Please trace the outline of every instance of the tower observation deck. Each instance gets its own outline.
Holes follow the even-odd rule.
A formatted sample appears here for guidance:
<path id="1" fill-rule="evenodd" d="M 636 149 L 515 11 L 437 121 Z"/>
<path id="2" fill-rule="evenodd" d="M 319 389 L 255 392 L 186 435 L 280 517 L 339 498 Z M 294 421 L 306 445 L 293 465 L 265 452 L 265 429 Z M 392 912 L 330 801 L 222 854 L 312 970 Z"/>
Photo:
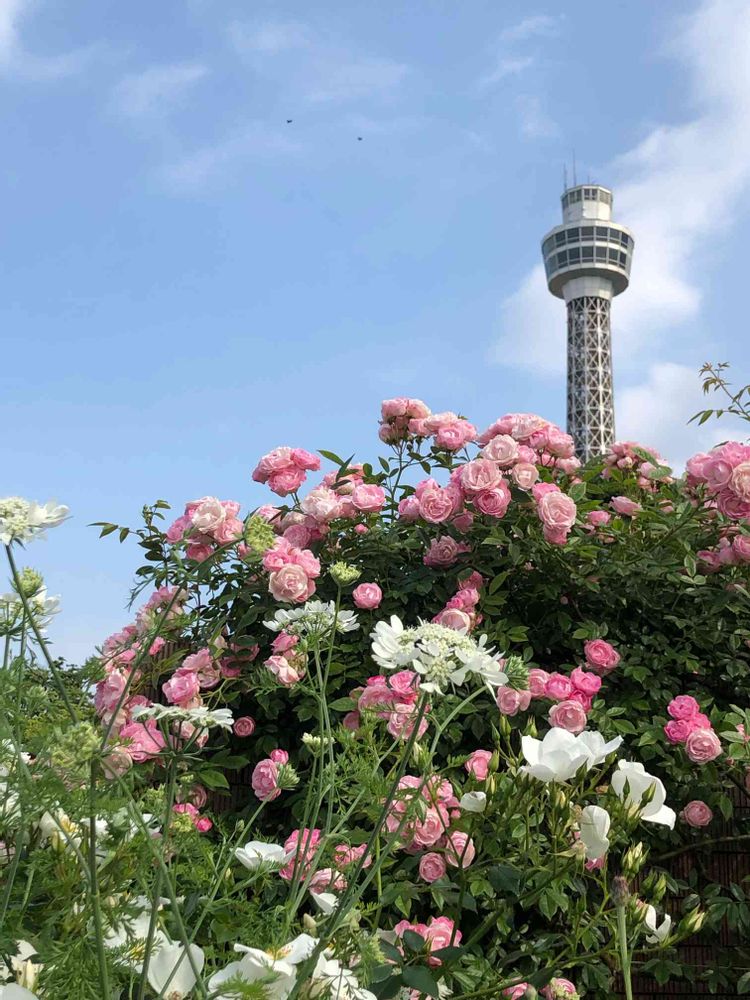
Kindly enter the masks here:
<path id="1" fill-rule="evenodd" d="M 611 221 L 613 193 L 603 186 L 587 184 L 567 188 L 562 196 L 563 223 L 548 232 L 541 243 L 548 286 L 551 293 L 567 303 L 567 430 L 574 438 L 578 457 L 585 460 L 607 452 L 615 439 L 611 344 L 610 311 L 612 299 L 628 287 L 634 243 L 633 236 L 627 228 Z"/>

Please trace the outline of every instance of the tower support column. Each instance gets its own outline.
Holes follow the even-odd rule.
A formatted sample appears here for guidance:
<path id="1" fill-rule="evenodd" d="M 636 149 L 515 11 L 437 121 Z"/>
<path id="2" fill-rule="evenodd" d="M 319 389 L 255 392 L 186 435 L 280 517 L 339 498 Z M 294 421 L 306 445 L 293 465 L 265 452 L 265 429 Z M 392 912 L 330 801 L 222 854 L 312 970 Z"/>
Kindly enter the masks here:
<path id="1" fill-rule="evenodd" d="M 585 295 L 567 301 L 567 431 L 574 438 L 577 456 L 582 460 L 608 452 L 615 439 L 610 316 L 610 298 L 605 296 Z"/>

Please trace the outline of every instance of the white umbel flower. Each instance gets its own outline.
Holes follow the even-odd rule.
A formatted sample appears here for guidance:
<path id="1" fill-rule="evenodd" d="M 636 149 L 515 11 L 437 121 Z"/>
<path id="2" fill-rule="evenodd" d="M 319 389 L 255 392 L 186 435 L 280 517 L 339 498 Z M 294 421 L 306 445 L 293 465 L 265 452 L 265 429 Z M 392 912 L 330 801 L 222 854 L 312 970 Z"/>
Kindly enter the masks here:
<path id="1" fill-rule="evenodd" d="M 494 688 L 507 683 L 507 676 L 501 669 L 493 650 L 487 649 L 485 635 L 476 640 L 464 633 L 433 622 L 421 622 L 417 627 L 405 628 L 398 616 L 392 616 L 389 622 L 378 622 L 370 636 L 372 640 L 371 652 L 374 660 L 382 669 L 396 669 L 411 668 L 421 675 L 420 689 L 429 692 L 441 692 L 447 684 L 462 685 L 470 675 L 478 676 Z"/>
<path id="2" fill-rule="evenodd" d="M 53 501 L 49 501 L 44 505 L 18 497 L 0 498 L 0 542 L 8 546 L 14 541 L 24 543 L 44 535 L 45 529 L 57 526 L 68 516 L 69 508 L 63 505 L 58 505 Z"/>
<path id="3" fill-rule="evenodd" d="M 336 621 L 336 632 L 343 633 L 351 632 L 359 628 L 358 616 L 353 612 L 340 609 L 337 615 L 335 602 L 307 601 L 301 608 L 281 609 L 276 612 L 273 618 L 264 622 L 265 627 L 275 632 L 283 631 L 297 636 L 320 638 L 328 634 Z"/>
<path id="4" fill-rule="evenodd" d="M 136 706 L 131 713 L 133 719 L 152 718 L 158 720 L 164 720 L 190 723 L 197 728 L 206 729 L 216 727 L 231 731 L 234 720 L 230 709 L 209 709 L 205 707 L 199 707 L 191 709 L 181 708 L 177 706 L 155 704 L 148 706 Z"/>

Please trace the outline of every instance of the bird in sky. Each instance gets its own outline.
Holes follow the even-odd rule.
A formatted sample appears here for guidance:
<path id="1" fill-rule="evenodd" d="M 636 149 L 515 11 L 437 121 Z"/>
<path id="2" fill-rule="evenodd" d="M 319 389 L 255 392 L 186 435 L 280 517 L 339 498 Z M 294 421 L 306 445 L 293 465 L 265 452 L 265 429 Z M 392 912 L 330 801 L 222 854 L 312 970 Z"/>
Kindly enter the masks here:
<path id="1" fill-rule="evenodd" d="M 286 122 L 288 124 L 290 124 L 294 121 L 291 119 L 287 119 Z"/>

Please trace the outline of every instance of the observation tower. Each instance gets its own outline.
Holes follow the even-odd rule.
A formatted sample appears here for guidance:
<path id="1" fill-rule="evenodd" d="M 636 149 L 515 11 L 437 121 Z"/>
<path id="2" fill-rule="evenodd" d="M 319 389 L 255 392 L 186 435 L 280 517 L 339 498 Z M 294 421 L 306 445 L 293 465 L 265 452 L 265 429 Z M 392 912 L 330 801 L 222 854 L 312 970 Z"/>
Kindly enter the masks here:
<path id="1" fill-rule="evenodd" d="M 628 288 L 634 241 L 631 232 L 625 227 L 612 221 L 612 191 L 603 186 L 587 184 L 567 188 L 562 195 L 563 223 L 548 232 L 541 243 L 549 292 L 567 303 L 567 431 L 574 437 L 577 456 L 583 461 L 607 452 L 615 439 L 610 315 L 612 298 Z"/>

